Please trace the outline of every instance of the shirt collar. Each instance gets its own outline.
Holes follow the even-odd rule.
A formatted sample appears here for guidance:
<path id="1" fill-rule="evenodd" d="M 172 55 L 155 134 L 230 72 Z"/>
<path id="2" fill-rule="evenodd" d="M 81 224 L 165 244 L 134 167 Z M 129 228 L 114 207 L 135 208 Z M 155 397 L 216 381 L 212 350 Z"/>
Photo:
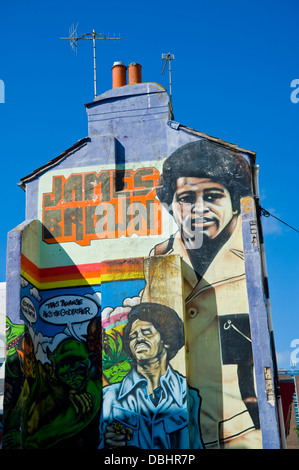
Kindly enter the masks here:
<path id="1" fill-rule="evenodd" d="M 179 406 L 182 406 L 183 403 L 182 382 L 179 378 L 178 374 L 174 372 L 169 364 L 165 373 L 161 378 L 160 382 L 161 386 L 165 389 L 167 388 Z M 136 369 L 132 369 L 126 377 L 122 381 L 118 396 L 118 399 L 123 399 L 127 395 L 132 392 L 134 388 L 142 387 L 142 383 L 143 384 L 147 385 L 148 383 L 145 377 L 138 373 Z"/>

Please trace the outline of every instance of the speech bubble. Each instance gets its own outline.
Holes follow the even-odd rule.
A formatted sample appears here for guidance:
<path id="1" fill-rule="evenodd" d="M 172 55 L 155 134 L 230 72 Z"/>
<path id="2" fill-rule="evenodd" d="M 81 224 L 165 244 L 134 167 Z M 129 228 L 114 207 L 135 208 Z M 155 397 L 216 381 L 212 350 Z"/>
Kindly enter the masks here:
<path id="1" fill-rule="evenodd" d="M 42 303 L 39 309 L 39 316 L 45 321 L 52 324 L 59 325 L 77 323 L 88 321 L 96 316 L 98 312 L 98 305 L 90 298 L 78 295 L 61 295 L 48 299 Z"/>
<path id="2" fill-rule="evenodd" d="M 31 323 L 35 323 L 37 319 L 37 312 L 34 304 L 31 300 L 31 299 L 25 296 L 25 297 L 22 298 L 21 303 L 21 309 L 25 317 L 29 322 L 31 325 Z"/>

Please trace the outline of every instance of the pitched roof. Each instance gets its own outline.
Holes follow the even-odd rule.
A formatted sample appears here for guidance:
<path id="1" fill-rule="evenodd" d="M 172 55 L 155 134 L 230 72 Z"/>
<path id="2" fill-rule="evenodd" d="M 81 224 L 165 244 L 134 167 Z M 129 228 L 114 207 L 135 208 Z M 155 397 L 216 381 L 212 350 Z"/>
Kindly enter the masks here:
<path id="1" fill-rule="evenodd" d="M 179 127 L 184 130 L 188 132 L 219 144 L 224 146 L 232 150 L 239 151 L 237 152 L 245 153 L 250 157 L 252 165 L 253 164 L 255 163 L 256 156 L 256 152 L 246 149 L 242 148 L 235 144 L 230 143 L 219 138 L 208 135 L 199 131 L 197 131 L 187 126 L 181 125 L 183 124 L 178 124 Z"/>
<path id="2" fill-rule="evenodd" d="M 24 190 L 27 182 L 35 178 L 42 173 L 53 167 L 71 154 L 87 144 L 91 140 L 90 137 L 85 137 L 76 142 L 75 144 L 63 152 L 62 153 L 28 175 L 20 179 L 20 183 L 17 184 Z M 179 128 L 194 135 L 207 139 L 224 146 L 232 150 L 245 153 L 249 156 L 252 164 L 255 164 L 256 153 L 252 151 L 241 148 L 237 145 L 224 141 L 222 139 L 210 136 L 206 134 L 183 125 L 174 121 L 169 121 L 170 127 L 178 129 Z"/>
<path id="3" fill-rule="evenodd" d="M 91 140 L 90 139 L 89 137 L 85 137 L 76 142 L 75 144 L 63 152 L 58 156 L 54 158 L 45 164 L 28 175 L 20 179 L 20 183 L 18 183 L 19 186 L 24 190 L 25 190 L 25 186 L 27 182 L 33 179 L 39 175 L 40 174 L 46 171 L 60 162 L 67 157 L 72 153 L 87 144 L 87 142 Z"/>

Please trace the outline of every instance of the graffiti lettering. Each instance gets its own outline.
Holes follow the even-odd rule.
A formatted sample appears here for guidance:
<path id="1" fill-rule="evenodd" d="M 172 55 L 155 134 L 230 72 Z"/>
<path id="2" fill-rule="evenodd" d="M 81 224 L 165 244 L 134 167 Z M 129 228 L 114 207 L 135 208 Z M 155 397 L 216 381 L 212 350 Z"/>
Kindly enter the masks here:
<path id="1" fill-rule="evenodd" d="M 88 307 L 87 307 L 83 309 L 82 308 L 76 309 L 69 309 L 67 310 L 63 309 L 52 311 L 51 310 L 45 311 L 43 313 L 43 318 L 46 319 L 50 318 L 54 316 L 58 317 L 59 316 L 63 317 L 63 316 L 67 315 L 72 316 L 70 315 L 75 315 L 79 314 L 88 315 L 86 314 L 92 315 L 92 313 Z"/>
<path id="2" fill-rule="evenodd" d="M 103 171 L 98 174 L 94 172 L 73 174 L 67 179 L 63 176 L 53 176 L 53 192 L 43 194 L 43 240 L 48 243 L 75 242 L 80 245 L 89 245 L 92 239 L 128 237 L 134 234 L 141 236 L 161 234 L 161 225 L 160 218 L 161 209 L 159 201 L 155 197 L 155 189 L 160 173 L 154 168 L 141 168 L 135 171 L 131 170 L 119 171 L 111 170 Z M 120 192 L 116 190 L 116 182 L 121 177 L 122 183 Z"/>
<path id="3" fill-rule="evenodd" d="M 64 296 L 59 296 L 49 301 L 45 301 L 40 307 L 39 314 L 43 320 L 55 324 L 61 324 L 76 323 L 86 321 L 98 314 L 98 306 L 92 299 L 82 296 L 66 295 Z"/>
<path id="4" fill-rule="evenodd" d="M 30 298 L 26 297 L 23 297 L 21 301 L 21 309 L 25 317 L 30 323 L 34 323 L 36 321 L 37 317 L 37 313 L 34 305 Z"/>
<path id="5" fill-rule="evenodd" d="M 252 244 L 256 247 L 258 247 L 258 242 L 257 233 L 258 235 L 257 228 L 257 224 L 255 220 L 249 222 L 250 226 L 250 232 L 252 236 Z"/>

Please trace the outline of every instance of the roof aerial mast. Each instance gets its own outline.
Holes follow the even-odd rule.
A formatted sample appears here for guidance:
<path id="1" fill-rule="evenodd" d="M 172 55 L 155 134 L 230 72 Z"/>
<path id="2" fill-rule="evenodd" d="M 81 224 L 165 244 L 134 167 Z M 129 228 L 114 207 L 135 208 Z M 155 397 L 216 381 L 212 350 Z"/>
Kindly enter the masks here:
<path id="1" fill-rule="evenodd" d="M 169 53 L 167 54 L 163 53 L 162 56 L 162 60 L 164 60 L 165 61 L 162 72 L 160 73 L 163 75 L 167 62 L 169 63 L 169 84 L 170 90 L 169 88 L 170 102 L 172 106 L 172 92 L 171 73 L 171 61 L 174 60 L 174 55 Z"/>
<path id="2" fill-rule="evenodd" d="M 95 98 L 97 95 L 97 91 L 96 68 L 96 40 L 118 40 L 122 38 L 118 37 L 112 37 L 106 36 L 102 33 L 98 33 L 94 30 L 90 33 L 84 34 L 80 37 L 77 36 L 77 31 L 78 23 L 75 29 L 73 24 L 69 30 L 69 37 L 64 37 L 59 39 L 65 39 L 69 40 L 72 49 L 77 55 L 77 41 L 82 40 L 93 40 L 93 52 L 94 74 L 94 92 Z"/>

